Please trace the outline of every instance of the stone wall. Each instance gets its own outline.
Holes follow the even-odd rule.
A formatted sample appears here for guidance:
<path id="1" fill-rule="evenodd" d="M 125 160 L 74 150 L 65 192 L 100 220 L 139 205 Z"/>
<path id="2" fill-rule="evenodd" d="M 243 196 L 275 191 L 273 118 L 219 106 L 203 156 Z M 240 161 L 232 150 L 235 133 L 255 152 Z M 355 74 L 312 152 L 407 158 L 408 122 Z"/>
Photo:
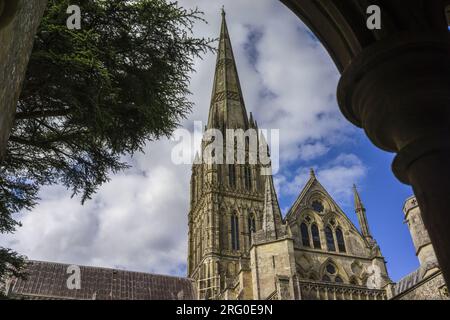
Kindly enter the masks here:
<path id="1" fill-rule="evenodd" d="M 253 296 L 255 300 L 264 300 L 271 296 L 276 291 L 280 291 L 281 288 L 285 296 L 278 295 L 279 298 L 290 299 L 294 299 L 294 288 L 293 279 L 295 275 L 295 264 L 293 242 L 291 239 L 284 239 L 253 246 L 250 253 L 251 257 L 251 265 L 253 286 Z M 285 279 L 288 279 L 286 287 L 283 284 Z"/>
<path id="2" fill-rule="evenodd" d="M 0 160 L 2 159 L 10 133 L 14 118 L 17 102 L 20 95 L 22 83 L 24 78 L 33 44 L 36 31 L 47 4 L 47 0 L 18 0 L 18 10 L 14 19 L 7 25 L 0 30 Z"/>
<path id="3" fill-rule="evenodd" d="M 448 292 L 442 273 L 438 272 L 433 276 L 428 277 L 418 284 L 404 293 L 394 298 L 396 300 L 449 300 Z"/>

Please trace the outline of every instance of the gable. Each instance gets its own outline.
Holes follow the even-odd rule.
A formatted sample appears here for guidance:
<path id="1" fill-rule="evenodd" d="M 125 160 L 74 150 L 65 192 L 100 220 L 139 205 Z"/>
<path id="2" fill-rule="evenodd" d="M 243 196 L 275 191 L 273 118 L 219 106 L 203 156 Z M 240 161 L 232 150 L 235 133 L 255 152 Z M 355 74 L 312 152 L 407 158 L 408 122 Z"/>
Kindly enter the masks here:
<path id="1" fill-rule="evenodd" d="M 296 234 L 296 225 L 300 225 L 308 215 L 310 220 L 313 220 L 322 230 L 332 222 L 336 227 L 340 227 L 346 236 L 346 241 L 352 249 L 351 251 L 357 255 L 364 256 L 368 254 L 368 243 L 363 237 L 358 229 L 338 205 L 327 191 L 316 178 L 313 173 L 311 177 L 286 215 L 285 220 Z"/>

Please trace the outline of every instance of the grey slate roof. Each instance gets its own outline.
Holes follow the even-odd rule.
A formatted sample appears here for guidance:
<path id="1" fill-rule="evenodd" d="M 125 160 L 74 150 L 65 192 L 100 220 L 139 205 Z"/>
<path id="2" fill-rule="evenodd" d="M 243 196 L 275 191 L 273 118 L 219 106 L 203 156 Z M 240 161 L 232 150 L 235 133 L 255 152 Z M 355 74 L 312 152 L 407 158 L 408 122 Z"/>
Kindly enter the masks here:
<path id="1" fill-rule="evenodd" d="M 429 263 L 420 267 L 400 280 L 395 286 L 394 289 L 394 296 L 395 296 L 399 295 L 415 286 L 424 279 L 424 277 L 427 271 L 434 268 L 439 268 L 439 266 L 436 261 L 435 263 Z"/>
<path id="2" fill-rule="evenodd" d="M 30 261 L 27 271 L 28 275 L 26 280 L 16 279 L 9 284 L 8 293 L 10 297 L 30 299 L 53 299 L 102 300 L 192 300 L 196 297 L 194 284 L 192 279 L 112 269 L 93 267 L 80 266 L 81 276 L 81 290 L 71 290 L 67 288 L 67 279 L 71 276 L 67 272 L 69 265 L 57 263 L 36 261 Z"/>

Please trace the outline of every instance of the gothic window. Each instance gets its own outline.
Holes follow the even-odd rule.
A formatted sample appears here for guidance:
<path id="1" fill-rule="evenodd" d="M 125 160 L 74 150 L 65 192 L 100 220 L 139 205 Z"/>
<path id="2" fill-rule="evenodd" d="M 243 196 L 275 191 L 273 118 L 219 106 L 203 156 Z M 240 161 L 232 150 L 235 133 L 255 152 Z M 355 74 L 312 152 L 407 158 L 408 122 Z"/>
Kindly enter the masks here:
<path id="1" fill-rule="evenodd" d="M 320 236 L 318 228 L 316 224 L 313 224 L 311 227 L 311 232 L 313 241 L 313 245 L 315 249 L 321 249 L 321 243 Z"/>
<path id="2" fill-rule="evenodd" d="M 321 202 L 316 200 L 312 203 L 312 207 L 316 212 L 321 213 L 324 211 L 324 207 L 322 203 Z"/>
<path id="3" fill-rule="evenodd" d="M 336 273 L 336 269 L 334 265 L 330 264 L 329 263 L 326 267 L 326 270 L 329 274 L 334 275 Z"/>
<path id="4" fill-rule="evenodd" d="M 302 223 L 300 227 L 302 241 L 302 245 L 305 247 L 310 247 L 310 241 L 309 237 L 308 228 L 306 224 L 304 223 Z"/>
<path id="5" fill-rule="evenodd" d="M 253 234 L 256 230 L 256 221 L 254 215 L 250 215 L 248 219 L 248 227 L 249 241 L 250 245 L 252 241 L 252 232 Z"/>
<path id="6" fill-rule="evenodd" d="M 322 281 L 327 282 L 331 282 L 331 280 L 329 276 L 325 275 L 322 277 Z"/>
<path id="7" fill-rule="evenodd" d="M 336 226 L 336 222 L 334 218 L 330 219 L 330 220 L 329 224 L 334 227 Z"/>
<path id="8" fill-rule="evenodd" d="M 231 234 L 232 250 L 239 250 L 239 227 L 238 218 L 236 214 L 233 214 L 231 217 Z"/>
<path id="9" fill-rule="evenodd" d="M 328 225 L 325 230 L 325 231 L 327 246 L 328 251 L 330 251 L 335 252 L 336 250 L 335 246 L 333 233 L 330 227 Z"/>
<path id="10" fill-rule="evenodd" d="M 336 239 L 338 244 L 338 248 L 340 252 L 346 252 L 346 250 L 344 238 L 342 231 L 339 227 L 336 230 Z"/>
<path id="11" fill-rule="evenodd" d="M 228 175 L 229 185 L 231 188 L 235 188 L 236 184 L 236 177 L 235 166 L 232 164 L 231 163 L 228 167 Z"/>
<path id="12" fill-rule="evenodd" d="M 245 187 L 247 190 L 251 190 L 252 186 L 251 175 L 251 168 L 249 166 L 245 166 L 244 170 L 245 186 Z"/>

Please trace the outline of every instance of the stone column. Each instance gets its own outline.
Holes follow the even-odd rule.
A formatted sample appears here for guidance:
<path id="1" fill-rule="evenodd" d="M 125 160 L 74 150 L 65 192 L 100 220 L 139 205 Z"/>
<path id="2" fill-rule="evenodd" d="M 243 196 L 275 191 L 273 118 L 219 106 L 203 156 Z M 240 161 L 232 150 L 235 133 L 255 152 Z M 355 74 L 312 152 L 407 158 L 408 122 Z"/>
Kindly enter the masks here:
<path id="1" fill-rule="evenodd" d="M 413 186 L 423 217 L 424 222 L 430 236 L 447 283 L 450 283 L 450 122 L 450 32 L 432 32 L 420 34 L 399 34 L 379 41 L 369 46 L 356 56 L 345 70 L 340 81 L 338 89 L 338 97 L 340 108 L 348 120 L 364 129 L 367 135 L 374 144 L 384 150 L 398 153 L 393 165 L 394 173 L 400 181 Z"/>

